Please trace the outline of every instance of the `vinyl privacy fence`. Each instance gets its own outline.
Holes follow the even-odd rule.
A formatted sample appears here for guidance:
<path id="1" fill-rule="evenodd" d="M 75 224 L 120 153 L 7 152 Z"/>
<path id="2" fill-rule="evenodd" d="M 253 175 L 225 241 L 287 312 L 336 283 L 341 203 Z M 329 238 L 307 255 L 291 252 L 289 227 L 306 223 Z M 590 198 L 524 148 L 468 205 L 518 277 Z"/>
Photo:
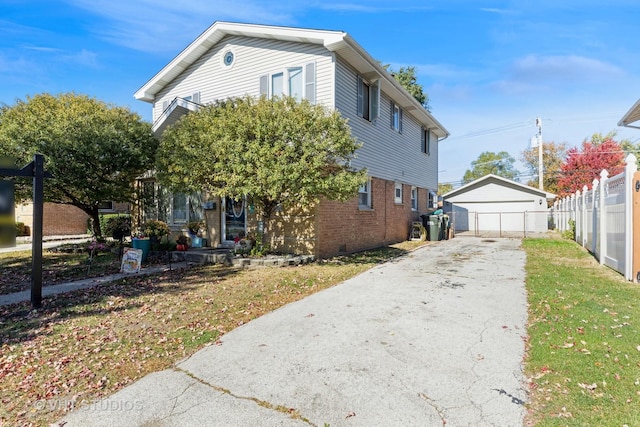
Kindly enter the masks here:
<path id="1" fill-rule="evenodd" d="M 596 179 L 591 183 L 591 188 L 585 184 L 582 190 L 555 202 L 552 211 L 552 218 L 557 228 L 561 231 L 569 230 L 575 224 L 575 240 L 592 253 L 600 263 L 606 265 L 624 275 L 627 280 L 638 282 L 640 278 L 640 174 L 637 170 L 636 157 L 631 153 L 626 159 L 627 165 L 624 172 L 611 178 L 605 169 L 600 174 L 600 179 Z M 639 233 L 635 239 L 634 233 Z"/>

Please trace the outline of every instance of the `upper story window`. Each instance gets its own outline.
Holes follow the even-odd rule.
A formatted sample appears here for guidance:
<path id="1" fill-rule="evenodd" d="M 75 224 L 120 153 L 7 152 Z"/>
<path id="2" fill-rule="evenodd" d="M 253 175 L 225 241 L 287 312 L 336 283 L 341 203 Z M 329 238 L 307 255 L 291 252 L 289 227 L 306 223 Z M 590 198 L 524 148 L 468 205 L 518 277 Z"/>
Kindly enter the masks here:
<path id="1" fill-rule="evenodd" d="M 403 202 L 403 197 L 402 193 L 403 191 L 403 187 L 402 183 L 395 182 L 394 195 L 394 199 L 395 203 L 399 204 Z"/>
<path id="2" fill-rule="evenodd" d="M 402 124 L 403 112 L 400 106 L 391 101 L 390 107 L 391 111 L 391 128 L 400 133 L 402 133 Z"/>
<path id="3" fill-rule="evenodd" d="M 379 85 L 377 81 L 370 83 L 358 76 L 357 81 L 357 113 L 360 117 L 373 122 L 379 117 L 379 104 L 380 94 Z"/>
<path id="4" fill-rule="evenodd" d="M 418 191 L 416 187 L 412 186 L 411 189 L 411 210 L 413 211 L 417 211 L 418 209 Z"/>
<path id="5" fill-rule="evenodd" d="M 282 71 L 260 77 L 260 94 L 271 97 L 276 96 L 290 96 L 295 98 L 299 101 L 305 98 L 315 105 L 316 99 L 315 68 L 315 63 L 309 63 L 303 66 L 289 67 Z"/>
<path id="6" fill-rule="evenodd" d="M 359 209 L 370 209 L 372 205 L 371 202 L 371 180 L 369 179 L 359 188 L 358 195 Z"/>
<path id="7" fill-rule="evenodd" d="M 429 129 L 422 128 L 421 135 L 421 151 L 426 154 L 430 156 L 431 144 L 431 133 Z"/>

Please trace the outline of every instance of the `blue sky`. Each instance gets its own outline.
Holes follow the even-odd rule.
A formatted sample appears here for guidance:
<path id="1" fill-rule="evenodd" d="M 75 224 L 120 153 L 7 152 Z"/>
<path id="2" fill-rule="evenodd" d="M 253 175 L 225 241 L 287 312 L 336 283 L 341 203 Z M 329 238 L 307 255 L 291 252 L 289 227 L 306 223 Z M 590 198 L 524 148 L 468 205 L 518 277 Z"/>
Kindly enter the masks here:
<path id="1" fill-rule="evenodd" d="M 636 37 L 640 4 L 637 0 L 540 0 L 488 1 L 476 0 L 407 0 L 400 2 L 335 0 L 276 1 L 156 0 L 50 0 L 38 1 L 2 0 L 0 7 L 0 102 L 10 105 L 30 95 L 73 91 L 130 108 L 150 121 L 151 105 L 134 99 L 132 94 L 211 24 L 219 20 L 347 31 L 375 58 L 394 67 L 416 66 L 419 80 L 429 96 L 433 115 L 452 133 L 440 146 L 440 182 L 457 182 L 482 151 L 506 151 L 518 160 L 536 131 L 534 118 L 541 117 L 543 140 L 577 145 L 596 132 L 618 131 L 618 138 L 640 142 L 640 130 L 617 128 L 617 122 L 640 97 L 640 38 Z M 522 181 L 530 179 L 519 161 L 515 166 L 523 172 Z"/>

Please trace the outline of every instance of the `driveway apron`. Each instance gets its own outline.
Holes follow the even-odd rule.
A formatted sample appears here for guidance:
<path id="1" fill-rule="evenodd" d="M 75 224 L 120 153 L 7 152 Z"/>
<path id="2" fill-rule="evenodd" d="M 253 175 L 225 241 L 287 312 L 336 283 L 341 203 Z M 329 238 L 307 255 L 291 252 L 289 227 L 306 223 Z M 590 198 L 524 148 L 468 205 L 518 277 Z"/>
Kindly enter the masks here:
<path id="1" fill-rule="evenodd" d="M 138 425 L 153 426 L 321 426 L 522 426 L 526 396 L 522 365 L 527 312 L 524 279 L 525 256 L 518 239 L 457 238 L 425 246 L 401 258 L 376 267 L 352 279 L 270 313 L 224 335 L 219 345 L 209 346 L 176 364 L 174 368 L 147 376 L 105 400 L 75 410 L 65 417 L 66 426 Z"/>

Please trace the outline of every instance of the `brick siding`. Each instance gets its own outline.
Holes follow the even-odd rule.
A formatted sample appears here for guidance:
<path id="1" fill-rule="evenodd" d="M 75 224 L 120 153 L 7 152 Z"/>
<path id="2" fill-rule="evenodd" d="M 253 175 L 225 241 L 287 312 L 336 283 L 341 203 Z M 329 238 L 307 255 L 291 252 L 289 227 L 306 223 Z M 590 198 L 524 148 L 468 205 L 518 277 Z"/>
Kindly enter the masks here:
<path id="1" fill-rule="evenodd" d="M 350 253 L 407 240 L 411 222 L 419 220 L 419 214 L 426 212 L 426 204 L 427 190 L 419 188 L 417 211 L 411 211 L 411 186 L 403 185 L 403 200 L 402 204 L 396 204 L 394 200 L 395 182 L 373 178 L 371 183 L 372 189 L 372 208 L 368 210 L 361 210 L 358 206 L 357 197 L 347 202 L 322 201 L 318 209 L 318 245 L 316 255 L 320 258 L 325 258 L 344 253 Z"/>

